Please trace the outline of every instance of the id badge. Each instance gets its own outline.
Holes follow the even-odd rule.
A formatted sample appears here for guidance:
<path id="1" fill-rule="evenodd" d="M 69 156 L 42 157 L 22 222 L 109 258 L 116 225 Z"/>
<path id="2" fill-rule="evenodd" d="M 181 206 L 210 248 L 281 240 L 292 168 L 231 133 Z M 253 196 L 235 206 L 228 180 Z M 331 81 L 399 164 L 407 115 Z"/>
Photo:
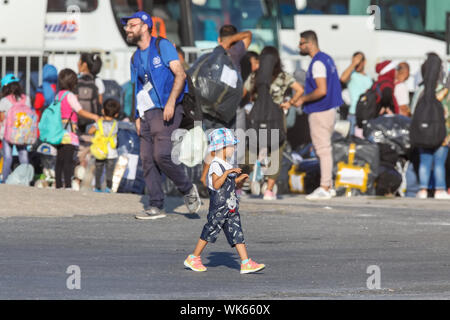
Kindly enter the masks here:
<path id="1" fill-rule="evenodd" d="M 152 84 L 150 83 L 152 82 L 147 81 L 143 87 L 143 90 L 147 91 L 145 92 L 150 92 L 153 88 Z"/>

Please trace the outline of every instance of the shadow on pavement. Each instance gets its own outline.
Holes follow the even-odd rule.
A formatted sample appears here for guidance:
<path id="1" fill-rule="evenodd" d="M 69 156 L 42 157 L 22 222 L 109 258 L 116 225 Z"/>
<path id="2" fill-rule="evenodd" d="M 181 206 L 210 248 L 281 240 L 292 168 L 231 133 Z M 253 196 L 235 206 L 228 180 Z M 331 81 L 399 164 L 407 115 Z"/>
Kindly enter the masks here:
<path id="1" fill-rule="evenodd" d="M 237 254 L 229 252 L 211 252 L 208 256 L 209 262 L 204 265 L 207 267 L 216 267 L 223 266 L 240 271 L 240 263 L 239 265 Z"/>

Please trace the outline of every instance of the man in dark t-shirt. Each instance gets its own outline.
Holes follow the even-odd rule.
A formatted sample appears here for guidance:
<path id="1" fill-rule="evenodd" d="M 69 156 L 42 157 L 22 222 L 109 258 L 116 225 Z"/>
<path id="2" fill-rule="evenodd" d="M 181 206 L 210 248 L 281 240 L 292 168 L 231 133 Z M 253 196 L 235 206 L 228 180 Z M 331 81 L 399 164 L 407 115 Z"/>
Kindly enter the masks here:
<path id="1" fill-rule="evenodd" d="M 240 74 L 241 71 L 240 62 L 245 55 L 252 41 L 252 34 L 250 31 L 246 31 L 238 33 L 236 28 L 232 25 L 224 25 L 220 30 L 220 34 L 218 39 L 218 43 L 230 54 L 232 61 Z"/>
<path id="2" fill-rule="evenodd" d="M 228 53 L 240 77 L 241 77 L 241 68 L 240 63 L 242 59 L 246 54 L 249 47 L 252 41 L 252 32 L 249 31 L 239 32 L 235 26 L 231 25 L 223 25 L 220 30 L 218 41 L 219 45 L 223 47 Z M 245 110 L 238 108 L 236 115 L 231 122 L 227 123 L 221 121 L 206 114 L 203 115 L 203 126 L 205 130 L 216 129 L 226 127 L 224 128 L 233 129 L 240 128 L 239 123 L 245 122 Z M 209 168 L 209 163 L 212 158 L 207 157 L 201 179 L 204 185 L 206 185 L 206 178 Z"/>

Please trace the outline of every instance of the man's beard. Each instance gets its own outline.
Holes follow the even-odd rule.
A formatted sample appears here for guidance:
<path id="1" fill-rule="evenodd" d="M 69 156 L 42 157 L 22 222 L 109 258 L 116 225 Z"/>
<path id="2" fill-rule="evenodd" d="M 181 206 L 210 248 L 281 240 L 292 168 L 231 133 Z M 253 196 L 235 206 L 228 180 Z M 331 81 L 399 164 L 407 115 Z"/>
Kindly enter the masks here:
<path id="1" fill-rule="evenodd" d="M 137 45 L 139 41 L 140 42 L 142 37 L 141 35 L 127 34 L 127 41 L 129 44 L 136 45 Z"/>
<path id="2" fill-rule="evenodd" d="M 308 56 L 309 54 L 309 52 L 300 50 L 300 55 L 303 56 Z"/>

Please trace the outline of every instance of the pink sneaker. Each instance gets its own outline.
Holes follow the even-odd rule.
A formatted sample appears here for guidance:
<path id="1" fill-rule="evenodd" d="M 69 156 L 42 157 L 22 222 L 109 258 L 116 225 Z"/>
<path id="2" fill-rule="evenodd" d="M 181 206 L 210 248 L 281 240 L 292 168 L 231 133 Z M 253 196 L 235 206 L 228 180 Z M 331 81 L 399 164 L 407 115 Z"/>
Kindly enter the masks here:
<path id="1" fill-rule="evenodd" d="M 273 191 L 267 190 L 266 190 L 264 194 L 264 198 L 263 199 L 267 201 L 273 201 L 277 200 L 277 196 L 275 195 Z"/>
<path id="2" fill-rule="evenodd" d="M 263 264 L 259 264 L 249 259 L 249 261 L 245 264 L 241 264 L 241 269 L 240 273 L 242 274 L 246 274 L 253 273 L 263 270 L 265 267 L 265 265 Z"/>
<path id="3" fill-rule="evenodd" d="M 185 267 L 186 267 L 196 272 L 203 272 L 207 271 L 207 268 L 202 264 L 201 257 L 195 257 L 192 255 L 190 255 L 184 262 Z"/>

